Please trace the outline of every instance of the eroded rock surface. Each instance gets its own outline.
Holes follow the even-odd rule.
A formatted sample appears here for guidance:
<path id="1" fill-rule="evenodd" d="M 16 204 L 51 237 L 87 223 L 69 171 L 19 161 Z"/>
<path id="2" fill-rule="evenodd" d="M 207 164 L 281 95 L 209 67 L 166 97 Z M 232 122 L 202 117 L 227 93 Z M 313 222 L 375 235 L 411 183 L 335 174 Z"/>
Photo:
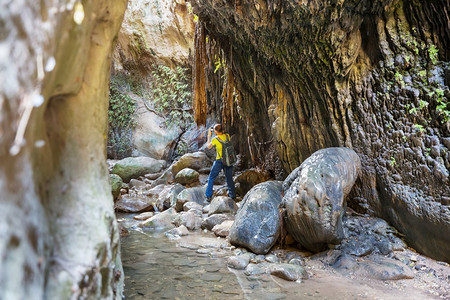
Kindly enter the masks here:
<path id="1" fill-rule="evenodd" d="M 310 251 L 317 252 L 321 251 L 329 244 L 338 244 L 344 237 L 342 218 L 345 212 L 345 198 L 349 193 L 359 174 L 361 167 L 360 159 L 354 151 L 348 148 L 326 148 L 315 152 L 287 177 L 283 184 L 286 191 L 283 200 L 283 205 L 285 209 L 285 219 L 287 230 L 300 244 Z"/>
<path id="2" fill-rule="evenodd" d="M 440 24 L 448 24 L 449 6 L 446 0 L 426 2 L 394 1 L 342 1 L 335 3 L 320 1 L 258 1 L 192 0 L 192 4 L 201 24 L 197 32 L 196 45 L 203 45 L 197 56 L 199 78 L 197 90 L 199 105 L 207 105 L 201 96 L 202 87 L 208 91 L 212 107 L 221 108 L 227 129 L 239 137 L 240 152 L 250 161 L 283 178 L 283 171 L 289 173 L 297 167 L 316 150 L 328 147 L 350 147 L 358 153 L 362 162 L 362 174 L 347 202 L 360 213 L 369 213 L 385 218 L 404 234 L 408 242 L 418 250 L 440 260 L 450 261 L 450 199 L 450 150 L 448 143 L 450 124 L 448 117 L 450 93 L 449 86 L 450 28 Z M 202 76 L 214 76 L 214 61 L 206 59 L 215 55 L 223 58 L 226 66 L 216 71 L 216 78 L 227 74 L 227 81 L 214 80 L 201 81 Z"/>
<path id="3" fill-rule="evenodd" d="M 248 248 L 255 253 L 260 254 L 266 254 L 278 239 L 280 232 L 280 226 L 281 216 L 279 211 L 282 200 L 281 190 L 282 186 L 281 182 L 273 181 L 268 181 L 254 186 L 247 194 L 242 201 L 242 206 L 237 212 L 234 223 L 230 230 L 229 239 L 231 244 Z"/>

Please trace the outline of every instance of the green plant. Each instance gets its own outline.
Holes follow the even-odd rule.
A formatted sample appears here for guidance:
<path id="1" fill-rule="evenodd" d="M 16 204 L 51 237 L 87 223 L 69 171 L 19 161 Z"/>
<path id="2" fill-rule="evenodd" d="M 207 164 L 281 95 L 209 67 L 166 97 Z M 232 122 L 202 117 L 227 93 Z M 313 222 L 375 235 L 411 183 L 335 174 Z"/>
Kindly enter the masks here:
<path id="1" fill-rule="evenodd" d="M 115 158 L 122 158 L 131 155 L 131 142 L 132 130 L 135 126 L 135 122 L 133 118 L 136 108 L 136 102 L 128 95 L 126 91 L 129 87 L 122 77 L 118 76 L 111 79 L 109 94 L 110 98 L 108 114 L 108 121 L 109 125 L 108 136 L 108 156 Z"/>
<path id="2" fill-rule="evenodd" d="M 428 96 L 435 99 L 437 104 L 436 107 L 436 111 L 438 115 L 442 117 L 442 123 L 446 123 L 446 122 L 450 121 L 450 107 L 449 102 L 448 102 L 446 97 L 444 97 L 444 92 L 442 89 L 438 88 L 433 91 L 428 92 Z"/>
<path id="3" fill-rule="evenodd" d="M 403 87 L 405 84 L 403 80 L 403 75 L 398 72 L 397 71 L 394 75 L 394 78 L 397 83 L 398 83 Z"/>
<path id="4" fill-rule="evenodd" d="M 418 124 L 414 124 L 414 127 L 420 131 L 420 132 L 424 132 L 425 130 L 423 126 L 423 125 Z"/>
<path id="5" fill-rule="evenodd" d="M 392 156 L 390 158 L 390 164 L 393 168 L 395 166 L 396 162 L 395 158 Z"/>
<path id="6" fill-rule="evenodd" d="M 427 74 L 426 70 L 422 70 L 418 72 L 418 76 L 421 77 L 421 78 L 424 82 L 426 80 L 426 76 Z"/>
<path id="7" fill-rule="evenodd" d="M 423 109 L 425 107 L 429 105 L 429 104 L 428 102 L 423 100 L 419 100 L 419 109 Z"/>
<path id="8" fill-rule="evenodd" d="M 435 47 L 436 46 L 432 44 L 428 47 L 428 51 L 429 57 L 432 63 L 433 64 L 435 65 L 437 63 L 438 59 L 438 52 L 439 50 Z"/>
<path id="9" fill-rule="evenodd" d="M 429 156 L 431 151 L 431 148 L 426 148 L 425 151 L 425 156 Z"/>
<path id="10" fill-rule="evenodd" d="M 418 110 L 416 107 L 413 107 L 411 108 L 407 111 L 411 114 L 412 114 L 416 115 Z"/>
<path id="11" fill-rule="evenodd" d="M 153 77 L 152 87 L 153 91 L 155 108 L 160 113 L 165 115 L 166 121 L 166 125 L 176 125 L 184 129 L 193 122 L 190 82 L 189 71 L 187 68 L 177 67 L 173 70 L 166 66 L 161 65 L 152 73 Z"/>

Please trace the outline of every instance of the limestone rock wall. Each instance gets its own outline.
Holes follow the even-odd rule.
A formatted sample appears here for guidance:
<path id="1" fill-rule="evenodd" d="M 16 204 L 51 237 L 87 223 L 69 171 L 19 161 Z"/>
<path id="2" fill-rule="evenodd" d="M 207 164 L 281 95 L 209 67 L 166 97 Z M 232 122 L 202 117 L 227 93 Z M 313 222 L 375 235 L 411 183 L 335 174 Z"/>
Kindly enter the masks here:
<path id="1" fill-rule="evenodd" d="M 121 285 L 122 271 L 119 252 L 119 238 L 114 213 L 106 160 L 106 141 L 109 73 L 112 45 L 121 23 L 126 6 L 126 0 L 85 2 L 66 0 L 25 1 L 19 0 L 6 3 L 0 12 L 0 78 L 2 85 L 0 92 L 0 187 L 1 191 L 0 212 L 0 290 L 4 299 L 62 299 L 77 298 L 104 299 L 121 298 Z"/>
<path id="2" fill-rule="evenodd" d="M 118 36 L 118 41 L 113 54 L 113 72 L 129 71 L 127 72 L 138 70 L 145 74 L 153 70 L 155 63 L 162 63 L 171 66 L 179 64 L 188 64 L 193 48 L 194 27 L 193 18 L 189 11 L 189 7 L 184 0 L 157 0 L 153 1 L 145 0 L 130 0 L 126 11 L 121 29 Z"/>
<path id="3" fill-rule="evenodd" d="M 256 164 L 278 173 L 270 162 L 279 159 L 285 172 L 290 172 L 317 149 L 333 146 L 345 146 L 355 149 L 362 161 L 362 174 L 348 200 L 351 206 L 360 211 L 382 216 L 404 233 L 409 244 L 428 255 L 438 259 L 450 261 L 448 250 L 450 243 L 450 189 L 449 174 L 450 166 L 449 77 L 450 37 L 448 0 L 428 2 L 390 0 L 380 1 L 231 1 L 193 0 L 192 4 L 209 40 L 220 46 L 234 78 L 235 86 L 239 93 L 235 117 L 245 121 L 241 131 L 248 131 L 241 142 L 247 144 Z M 206 88 L 211 88 L 211 79 Z"/>

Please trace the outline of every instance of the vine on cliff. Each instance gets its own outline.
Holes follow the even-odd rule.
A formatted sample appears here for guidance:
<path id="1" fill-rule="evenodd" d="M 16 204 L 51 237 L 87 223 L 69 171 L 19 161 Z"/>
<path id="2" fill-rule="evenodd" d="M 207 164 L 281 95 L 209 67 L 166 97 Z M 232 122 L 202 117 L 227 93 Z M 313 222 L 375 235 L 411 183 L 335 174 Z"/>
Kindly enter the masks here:
<path id="1" fill-rule="evenodd" d="M 111 78 L 109 94 L 110 98 L 108 117 L 109 124 L 108 137 L 108 157 L 110 157 L 118 159 L 126 157 L 131 155 L 131 147 L 132 131 L 135 126 L 135 121 L 132 119 L 136 109 L 136 103 L 123 89 L 123 81 L 120 76 Z"/>
<path id="2" fill-rule="evenodd" d="M 173 70 L 166 66 L 158 66 L 156 70 L 152 73 L 154 79 L 152 83 L 153 87 L 154 102 L 156 110 L 160 113 L 165 115 L 167 126 L 174 125 L 178 126 L 184 130 L 192 124 L 193 120 L 190 84 L 190 77 L 188 79 L 189 69 L 178 66 Z"/>

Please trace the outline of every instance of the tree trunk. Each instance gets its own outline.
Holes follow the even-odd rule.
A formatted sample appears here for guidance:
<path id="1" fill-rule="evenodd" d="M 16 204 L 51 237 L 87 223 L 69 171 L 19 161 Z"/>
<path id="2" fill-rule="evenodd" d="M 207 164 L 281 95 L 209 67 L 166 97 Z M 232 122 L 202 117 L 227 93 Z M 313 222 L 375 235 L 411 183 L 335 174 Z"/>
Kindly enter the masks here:
<path id="1" fill-rule="evenodd" d="M 2 193 L 0 227 L 0 289 L 5 299 L 64 299 L 75 298 L 102 299 L 121 298 L 123 278 L 119 252 L 119 236 L 116 223 L 106 161 L 106 143 L 110 55 L 113 41 L 119 29 L 126 6 L 126 0 L 116 1 L 112 4 L 108 1 L 85 2 L 59 1 L 28 2 L 19 0 L 10 3 L 0 12 L 4 30 L 2 36 L 3 43 L 0 62 L 0 75 L 2 86 L 0 93 L 0 186 Z"/>

